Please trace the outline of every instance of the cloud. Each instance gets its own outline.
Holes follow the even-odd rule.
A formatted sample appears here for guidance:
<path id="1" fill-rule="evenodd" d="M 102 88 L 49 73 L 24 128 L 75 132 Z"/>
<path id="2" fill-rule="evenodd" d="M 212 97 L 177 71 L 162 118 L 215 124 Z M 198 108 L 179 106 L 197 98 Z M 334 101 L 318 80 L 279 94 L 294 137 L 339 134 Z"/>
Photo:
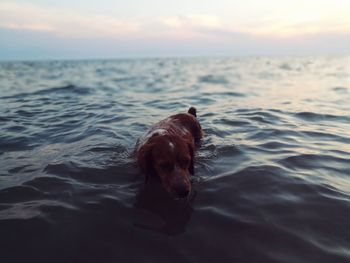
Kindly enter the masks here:
<path id="1" fill-rule="evenodd" d="M 299 13 L 284 17 L 276 15 L 269 16 L 253 23 L 242 23 L 242 21 L 236 21 L 233 19 L 226 19 L 211 15 L 186 15 L 166 17 L 159 21 L 169 29 L 180 32 L 188 32 L 206 34 L 209 36 L 215 35 L 225 37 L 237 36 L 237 34 L 241 34 L 253 37 L 269 37 L 274 39 L 279 38 L 298 38 L 310 35 L 327 33 L 342 34 L 350 34 L 350 18 L 339 18 L 336 20 L 317 14 L 310 14 L 301 12 Z"/>
<path id="2" fill-rule="evenodd" d="M 244 34 L 248 36 L 279 38 L 291 38 L 320 33 L 345 33 L 350 34 L 350 16 L 339 15 L 335 18 L 336 13 L 330 13 L 302 10 L 288 14 L 284 12 L 280 14 L 267 14 L 254 20 L 253 18 L 246 19 L 208 14 L 189 14 L 149 17 L 145 16 L 125 19 L 117 18 L 110 15 L 93 15 L 65 9 L 52 9 L 31 4 L 20 4 L 15 2 L 4 2 L 0 4 L 0 28 L 15 30 L 46 31 L 67 38 L 85 38 L 108 37 L 117 39 L 123 37 L 136 39 L 140 37 L 170 37 L 175 39 L 184 38 L 205 37 L 209 38 L 216 37 L 227 38 L 237 34 Z"/>
<path id="3" fill-rule="evenodd" d="M 224 26 L 220 18 L 216 16 L 212 15 L 195 14 L 193 15 L 169 16 L 162 19 L 161 22 L 165 25 L 171 28 L 181 29 L 184 28 L 217 28 L 222 27 Z"/>
<path id="4" fill-rule="evenodd" d="M 39 31 L 44 31 L 49 32 L 54 31 L 54 28 L 52 26 L 45 24 L 40 24 L 30 23 L 24 24 L 9 22 L 4 22 L 0 24 L 0 28 L 2 28 L 14 30 L 20 30 Z"/>
<path id="5" fill-rule="evenodd" d="M 331 33 L 340 34 L 344 33 L 346 34 L 350 34 L 350 18 L 344 18 L 340 17 L 336 19 L 329 17 L 323 16 L 319 14 L 305 13 L 301 12 L 297 14 L 292 14 L 288 16 L 282 17 L 277 15 L 266 18 L 261 22 L 260 26 L 255 28 L 255 34 L 258 35 L 274 36 L 279 37 L 297 37 L 311 35 L 316 34 Z"/>
<path id="6" fill-rule="evenodd" d="M 109 16 L 99 15 L 91 15 L 83 14 L 64 9 L 58 10 L 36 6 L 34 5 L 5 2 L 0 4 L 0 28 L 18 30 L 45 31 L 53 33 L 62 36 L 75 38 L 79 37 L 122 36 L 126 34 L 130 34 L 138 30 L 138 24 L 131 21 L 126 21 Z"/>

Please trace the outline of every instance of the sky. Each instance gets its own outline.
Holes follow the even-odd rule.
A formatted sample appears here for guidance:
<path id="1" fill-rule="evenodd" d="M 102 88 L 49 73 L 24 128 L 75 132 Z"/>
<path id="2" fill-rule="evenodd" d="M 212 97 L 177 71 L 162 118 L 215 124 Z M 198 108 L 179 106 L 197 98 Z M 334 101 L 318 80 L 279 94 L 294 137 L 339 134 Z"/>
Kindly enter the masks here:
<path id="1" fill-rule="evenodd" d="M 350 0 L 246 0 L 242 1 L 228 0 L 122 0 L 100 0 L 96 1 L 86 0 L 62 0 L 58 1 L 38 0 L 0 0 L 0 60 L 62 59 L 117 58 L 155 57 L 209 56 L 320 55 L 350 55 Z"/>

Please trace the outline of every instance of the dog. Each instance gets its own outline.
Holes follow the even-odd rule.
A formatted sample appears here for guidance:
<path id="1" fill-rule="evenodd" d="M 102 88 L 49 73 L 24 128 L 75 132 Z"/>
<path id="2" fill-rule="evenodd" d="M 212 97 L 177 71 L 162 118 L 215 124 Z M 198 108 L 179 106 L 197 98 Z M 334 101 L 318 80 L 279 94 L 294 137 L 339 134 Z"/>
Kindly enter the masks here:
<path id="1" fill-rule="evenodd" d="M 158 176 L 165 189 L 171 196 L 181 198 L 187 197 L 191 192 L 191 187 L 190 175 L 194 175 L 194 157 L 196 148 L 196 144 L 200 141 L 203 136 L 203 132 L 200 124 L 197 118 L 195 107 L 190 107 L 187 113 L 180 113 L 169 117 L 153 125 L 145 135 L 140 138 L 136 147 L 136 151 L 137 163 L 146 177 L 146 183 L 149 176 Z"/>

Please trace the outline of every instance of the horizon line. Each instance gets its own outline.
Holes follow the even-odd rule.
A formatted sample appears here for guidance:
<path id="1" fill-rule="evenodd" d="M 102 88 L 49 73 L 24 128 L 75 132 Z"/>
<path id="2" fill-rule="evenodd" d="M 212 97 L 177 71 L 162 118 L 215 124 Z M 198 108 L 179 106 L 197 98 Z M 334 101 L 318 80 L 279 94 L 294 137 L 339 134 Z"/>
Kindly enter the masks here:
<path id="1" fill-rule="evenodd" d="M 140 56 L 130 56 L 100 57 L 92 57 L 70 58 L 66 57 L 60 58 L 54 58 L 56 57 L 48 58 L 21 58 L 5 59 L 0 57 L 0 63 L 13 62 L 38 62 L 61 61 L 97 61 L 130 60 L 145 60 L 168 59 L 198 59 L 221 58 L 226 58 L 230 59 L 239 58 L 264 58 L 262 57 L 271 58 L 304 57 L 346 57 L 350 56 L 350 53 L 344 53 L 331 53 L 299 54 L 248 54 L 224 55 L 220 54 L 214 55 L 190 55 L 192 56 L 184 55 L 164 55 L 152 56 L 154 55 L 146 56 L 148 55 Z"/>

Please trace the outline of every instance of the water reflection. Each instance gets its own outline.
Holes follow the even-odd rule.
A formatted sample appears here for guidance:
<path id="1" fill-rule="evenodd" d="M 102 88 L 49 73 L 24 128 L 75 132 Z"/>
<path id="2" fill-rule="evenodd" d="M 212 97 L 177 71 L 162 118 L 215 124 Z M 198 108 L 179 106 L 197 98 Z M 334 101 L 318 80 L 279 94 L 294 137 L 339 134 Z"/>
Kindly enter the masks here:
<path id="1" fill-rule="evenodd" d="M 149 213 L 144 214 L 144 216 L 138 218 L 138 222 L 134 222 L 134 226 L 136 227 L 153 231 L 163 234 L 174 236 L 186 232 L 186 227 L 191 218 L 193 210 L 192 205 L 194 201 L 196 194 L 195 192 L 192 193 L 188 200 L 176 200 L 170 197 L 166 191 L 161 186 L 159 182 L 155 180 L 151 180 L 141 189 L 136 198 L 134 205 L 134 207 L 149 212 L 157 218 L 155 219 L 152 215 L 150 218 Z"/>

